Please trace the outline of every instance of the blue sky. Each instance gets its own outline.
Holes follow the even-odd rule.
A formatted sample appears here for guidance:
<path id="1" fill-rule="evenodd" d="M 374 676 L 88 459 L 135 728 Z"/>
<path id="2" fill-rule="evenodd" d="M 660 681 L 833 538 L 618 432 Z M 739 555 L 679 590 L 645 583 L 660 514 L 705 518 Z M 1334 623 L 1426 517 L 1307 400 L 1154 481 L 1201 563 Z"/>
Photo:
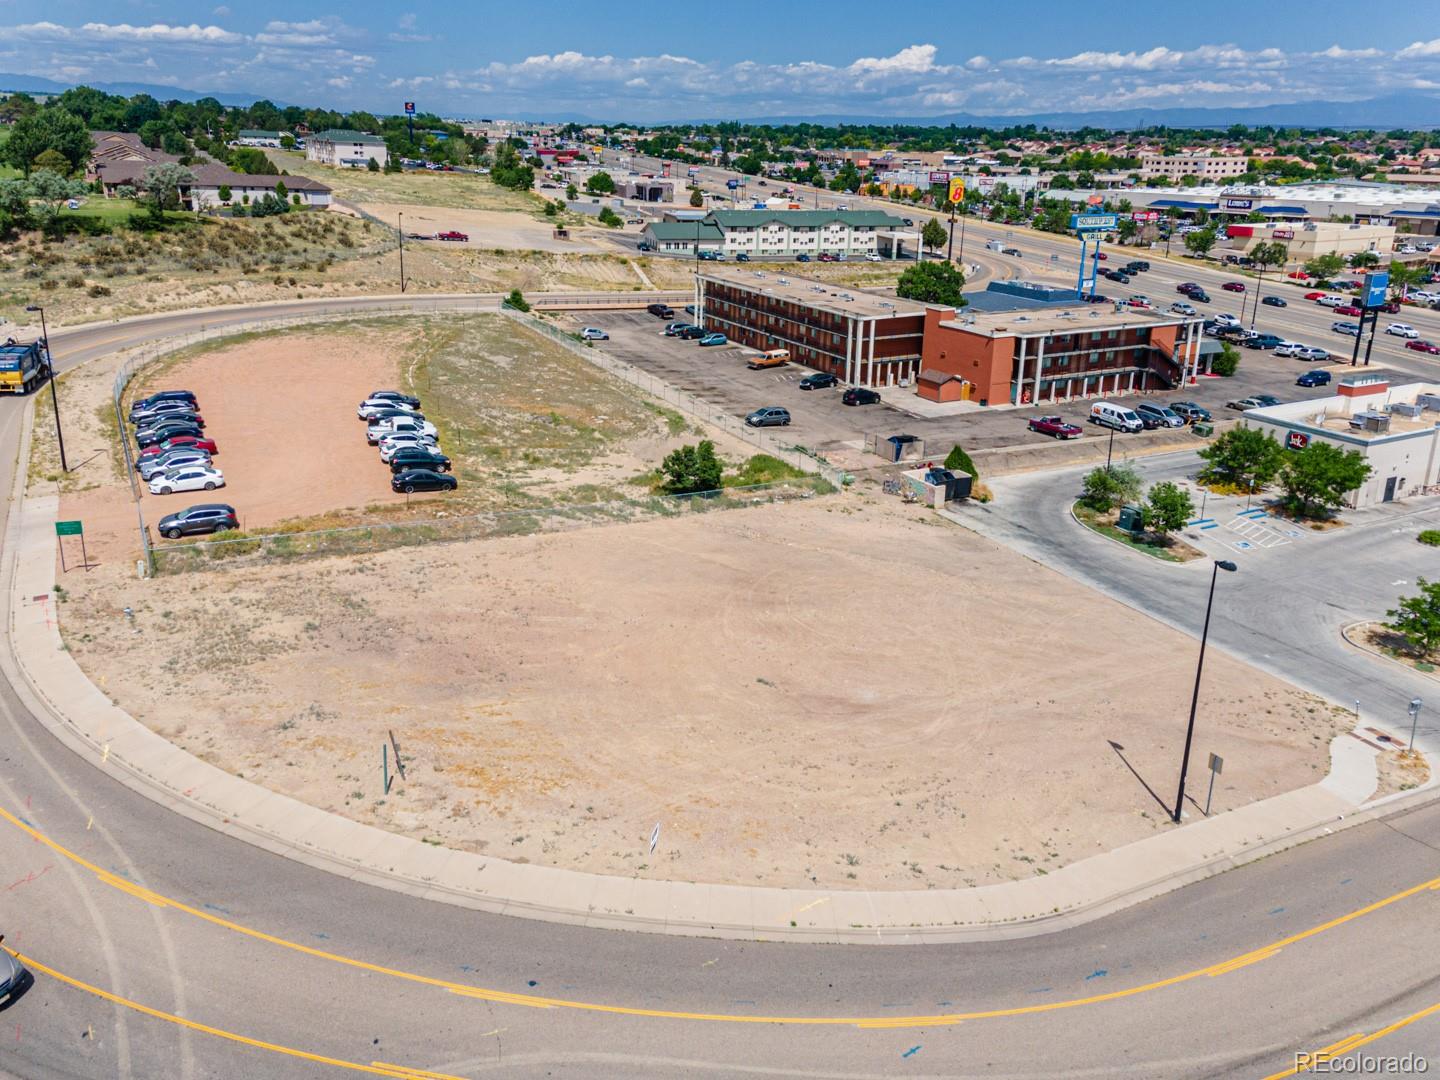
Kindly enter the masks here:
<path id="1" fill-rule="evenodd" d="M 153 83 L 202 91 L 250 94 L 293 103 L 396 112 L 404 99 L 452 116 L 582 115 L 598 119 L 716 118 L 827 113 L 921 116 L 961 111 L 990 114 L 1165 106 L 1240 106 L 1300 101 L 1357 99 L 1406 90 L 1440 91 L 1440 0 L 1394 5 L 1282 0 L 1177 0 L 1001 3 L 964 1 L 901 8 L 849 0 L 739 0 L 661 5 L 656 19 L 627 13 L 617 4 L 471 2 L 463 6 L 422 0 L 357 0 L 334 8 L 253 0 L 223 4 L 166 0 L 0 0 L 0 71 L 71 81 Z"/>

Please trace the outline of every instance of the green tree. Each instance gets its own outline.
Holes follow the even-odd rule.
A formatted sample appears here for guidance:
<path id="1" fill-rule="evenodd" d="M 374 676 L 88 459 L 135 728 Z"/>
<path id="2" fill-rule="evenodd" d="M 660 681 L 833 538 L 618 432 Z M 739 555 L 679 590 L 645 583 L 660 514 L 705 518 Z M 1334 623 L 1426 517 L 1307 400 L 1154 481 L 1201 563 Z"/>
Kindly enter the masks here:
<path id="1" fill-rule="evenodd" d="M 607 206 L 602 208 L 598 216 L 599 223 L 611 228 L 623 226 L 623 220 L 616 214 L 612 208 Z"/>
<path id="2" fill-rule="evenodd" d="M 222 203 L 229 203 L 234 195 L 229 185 L 222 184 L 218 189 L 218 197 Z"/>
<path id="3" fill-rule="evenodd" d="M 534 182 L 534 168 L 522 162 L 514 145 L 507 141 L 497 145 L 490 175 L 493 182 L 508 189 L 525 191 L 530 189 Z"/>
<path id="4" fill-rule="evenodd" d="M 948 232 L 945 226 L 937 219 L 932 217 L 927 219 L 922 229 L 921 237 L 923 245 L 932 251 L 936 250 L 944 245 L 948 239 Z"/>
<path id="5" fill-rule="evenodd" d="M 719 490 L 722 485 L 723 466 L 715 454 L 714 442 L 704 439 L 696 446 L 686 445 L 667 455 L 661 463 L 661 470 L 667 477 L 666 490 L 678 494 Z"/>
<path id="6" fill-rule="evenodd" d="M 280 140 L 280 145 L 282 149 L 289 150 L 295 149 L 296 143 L 295 137 L 291 134 L 286 133 L 281 135 Z"/>
<path id="7" fill-rule="evenodd" d="M 1187 250 L 1198 256 L 1204 256 L 1208 254 L 1216 242 L 1217 236 L 1215 230 L 1207 228 L 1188 233 L 1185 237 L 1185 246 Z"/>
<path id="8" fill-rule="evenodd" d="M 505 299 L 504 304 L 513 309 L 523 312 L 530 312 L 531 306 L 524 297 L 520 289 L 517 288 L 512 290 Z"/>
<path id="9" fill-rule="evenodd" d="M 53 149 L 47 149 L 36 157 L 33 163 L 33 167 L 36 172 L 47 172 L 60 176 L 68 176 L 71 171 L 69 163 L 64 155 Z"/>
<path id="10" fill-rule="evenodd" d="M 608 172 L 601 171 L 593 174 L 586 180 L 585 185 L 587 192 L 594 194 L 612 194 L 615 190 L 615 182 Z"/>
<path id="11" fill-rule="evenodd" d="M 1440 580 L 1430 581 L 1423 577 L 1417 577 L 1417 585 L 1420 591 L 1414 596 L 1401 598 L 1398 608 L 1387 611 L 1390 628 L 1407 638 L 1419 653 L 1428 656 L 1440 648 Z"/>
<path id="12" fill-rule="evenodd" d="M 15 230 L 29 227 L 32 222 L 29 185 L 26 181 L 17 178 L 0 180 L 0 236 L 7 236 Z"/>
<path id="13" fill-rule="evenodd" d="M 566 185 L 566 194 L 567 198 L 572 201 L 578 197 L 578 189 L 573 182 Z"/>
<path id="14" fill-rule="evenodd" d="M 180 205 L 181 189 L 194 184 L 196 179 L 192 170 L 177 164 L 163 163 L 147 167 L 139 184 L 143 199 L 152 221 L 158 224 L 163 222 L 165 211 L 178 209 Z"/>
<path id="15" fill-rule="evenodd" d="M 276 181 L 274 192 L 277 198 L 284 200 L 288 197 L 288 190 L 283 181 Z"/>
<path id="16" fill-rule="evenodd" d="M 233 170 L 250 175 L 278 175 L 278 167 L 257 147 L 237 147 L 229 150 L 228 163 Z"/>
<path id="17" fill-rule="evenodd" d="M 1307 274 L 1313 278 L 1324 280 L 1332 277 L 1344 267 L 1344 259 L 1333 251 L 1315 257 L 1305 262 L 1303 268 Z"/>
<path id="18" fill-rule="evenodd" d="M 1150 531 L 1162 537 L 1185 526 L 1194 511 L 1194 506 L 1190 494 L 1173 482 L 1165 481 L 1152 485 L 1147 496 L 1146 525 Z"/>
<path id="19" fill-rule="evenodd" d="M 32 215 L 35 224 L 50 237 L 58 237 L 63 231 L 63 222 L 59 215 L 61 206 L 70 199 L 78 198 L 86 193 L 87 187 L 82 181 L 71 179 L 49 170 L 42 170 L 33 174 L 29 182 L 29 196 L 39 203 L 39 210 Z"/>
<path id="20" fill-rule="evenodd" d="M 1216 438 L 1214 442 L 1198 451 L 1198 455 L 1207 463 L 1199 476 L 1203 482 L 1229 484 L 1248 491 L 1257 491 L 1274 480 L 1284 462 L 1285 451 L 1274 440 L 1257 428 L 1241 427 L 1231 430 Z"/>
<path id="21" fill-rule="evenodd" d="M 1312 441 L 1302 451 L 1287 453 L 1279 475 L 1280 484 L 1285 493 L 1287 506 L 1299 516 L 1315 516 L 1316 512 L 1332 511 L 1342 505 L 1346 494 L 1360 487 L 1373 471 L 1360 452 L 1345 451 L 1327 442 Z"/>
<path id="22" fill-rule="evenodd" d="M 1349 257 L 1350 266 L 1357 269 L 1367 269 L 1378 265 L 1379 261 L 1379 257 L 1375 252 L 1369 250 L 1352 253 Z"/>
<path id="23" fill-rule="evenodd" d="M 1117 225 L 1117 231 L 1119 238 L 1122 243 L 1129 243 L 1139 232 L 1139 225 L 1131 218 L 1120 219 Z"/>
<path id="24" fill-rule="evenodd" d="M 375 173 L 380 172 L 380 166 L 378 160 L 374 157 L 370 157 L 367 161 L 366 167 L 368 172 Z"/>
<path id="25" fill-rule="evenodd" d="M 704 204 L 704 197 L 702 192 L 698 187 L 691 191 L 689 198 L 689 206 L 696 208 L 701 208 Z"/>
<path id="26" fill-rule="evenodd" d="M 970 456 L 960 445 L 955 444 L 944 461 L 944 467 L 953 472 L 962 470 L 978 480 L 978 470 Z"/>
<path id="27" fill-rule="evenodd" d="M 1262 275 L 1267 270 L 1274 267 L 1285 265 L 1289 257 L 1288 246 L 1278 242 L 1263 242 L 1256 245 L 1249 255 L 1252 265 L 1256 266 Z"/>
<path id="28" fill-rule="evenodd" d="M 1221 353 L 1211 361 L 1211 373 L 1225 377 L 1232 377 L 1238 370 L 1240 359 L 1240 352 L 1226 341 L 1221 348 Z"/>
<path id="29" fill-rule="evenodd" d="M 1427 271 L 1423 264 L 1412 264 L 1396 261 L 1392 261 L 1388 268 L 1390 277 L 1390 286 L 1396 296 L 1404 296 L 1408 294 L 1409 289 L 1423 281 Z"/>
<path id="30" fill-rule="evenodd" d="M 1108 468 L 1101 466 L 1090 471 L 1083 479 L 1081 502 L 1099 512 L 1105 512 L 1124 504 L 1138 501 L 1143 483 L 1139 473 L 1132 467 L 1125 464 Z"/>
<path id="31" fill-rule="evenodd" d="M 9 137 L 0 149 L 0 159 L 19 170 L 28 178 L 34 166 L 35 159 L 48 150 L 54 150 L 65 158 L 69 166 L 66 173 L 78 171 L 88 160 L 94 144 L 83 119 L 62 108 L 48 108 L 33 112 L 19 119 L 11 126 Z"/>
<path id="32" fill-rule="evenodd" d="M 896 290 L 898 297 L 929 303 L 943 304 L 959 308 L 967 303 L 961 292 L 964 282 L 964 275 L 950 262 L 922 262 L 907 267 L 900 275 Z"/>

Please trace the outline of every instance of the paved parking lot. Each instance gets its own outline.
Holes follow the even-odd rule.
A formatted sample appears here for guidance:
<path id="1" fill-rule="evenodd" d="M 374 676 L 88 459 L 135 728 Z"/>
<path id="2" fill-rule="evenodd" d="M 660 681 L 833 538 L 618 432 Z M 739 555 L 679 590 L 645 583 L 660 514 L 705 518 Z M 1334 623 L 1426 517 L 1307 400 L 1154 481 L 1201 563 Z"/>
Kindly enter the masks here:
<path id="1" fill-rule="evenodd" d="M 1047 445 L 1051 438 L 1027 431 L 1027 418 L 1053 412 L 1085 427 L 1088 437 L 1108 437 L 1108 431 L 1085 424 L 1091 403 L 1084 400 L 1052 407 L 975 409 L 942 417 L 922 416 L 905 411 L 914 389 L 896 387 L 882 390 L 881 404 L 843 407 L 840 388 L 802 392 L 797 384 L 811 369 L 798 365 L 759 371 L 748 370 L 743 359 L 751 351 L 738 346 L 702 347 L 693 342 L 663 336 L 664 321 L 643 312 L 594 312 L 576 316 L 574 324 L 602 327 L 612 339 L 597 346 L 741 418 L 762 406 L 783 406 L 791 412 L 793 422 L 786 432 L 795 442 L 821 452 L 843 448 L 862 449 L 866 435 L 914 434 L 926 440 L 929 456 L 943 456 L 956 442 L 971 450 L 1027 444 Z M 1297 388 L 1293 382 L 1301 372 L 1331 366 L 1275 357 L 1272 353 L 1245 349 L 1239 374 L 1231 378 L 1201 378 L 1197 385 L 1161 393 L 1129 396 L 1126 401 L 1192 400 L 1210 409 L 1217 419 L 1239 415 L 1224 408 L 1227 401 L 1266 391 L 1287 400 L 1327 396 L 1329 388 Z M 1119 436 L 1127 442 L 1145 440 L 1149 435 Z"/>

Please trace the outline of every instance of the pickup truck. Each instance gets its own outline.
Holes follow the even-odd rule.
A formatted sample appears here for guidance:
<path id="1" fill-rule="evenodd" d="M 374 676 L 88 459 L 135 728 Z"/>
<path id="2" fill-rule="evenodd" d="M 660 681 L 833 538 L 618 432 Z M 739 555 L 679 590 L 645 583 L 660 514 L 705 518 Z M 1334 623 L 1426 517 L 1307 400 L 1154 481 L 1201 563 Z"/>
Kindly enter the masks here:
<path id="1" fill-rule="evenodd" d="M 443 241 L 447 241 L 468 242 L 468 234 L 455 230 L 448 230 L 436 233 L 436 239 Z"/>
<path id="2" fill-rule="evenodd" d="M 50 375 L 50 363 L 48 350 L 39 340 L 26 344 L 7 344 L 0 347 L 0 393 L 27 394 L 41 384 Z"/>
<path id="3" fill-rule="evenodd" d="M 788 350 L 784 349 L 771 349 L 747 357 L 747 368 L 757 370 L 787 365 L 790 358 Z"/>
<path id="4" fill-rule="evenodd" d="M 1062 417 L 1055 415 L 1030 418 L 1027 424 L 1028 430 L 1061 439 L 1071 439 L 1081 437 L 1083 433 L 1083 429 L 1076 425 L 1065 422 Z"/>

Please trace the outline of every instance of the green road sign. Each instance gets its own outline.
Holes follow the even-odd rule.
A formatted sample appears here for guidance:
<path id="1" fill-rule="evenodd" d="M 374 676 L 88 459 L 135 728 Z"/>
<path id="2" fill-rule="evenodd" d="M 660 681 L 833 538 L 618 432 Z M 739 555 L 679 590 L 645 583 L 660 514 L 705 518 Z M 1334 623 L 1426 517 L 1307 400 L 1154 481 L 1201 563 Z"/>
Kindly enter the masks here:
<path id="1" fill-rule="evenodd" d="M 55 525 L 56 536 L 79 535 L 83 535 L 83 523 L 79 520 L 73 520 L 71 521 L 57 521 Z"/>

